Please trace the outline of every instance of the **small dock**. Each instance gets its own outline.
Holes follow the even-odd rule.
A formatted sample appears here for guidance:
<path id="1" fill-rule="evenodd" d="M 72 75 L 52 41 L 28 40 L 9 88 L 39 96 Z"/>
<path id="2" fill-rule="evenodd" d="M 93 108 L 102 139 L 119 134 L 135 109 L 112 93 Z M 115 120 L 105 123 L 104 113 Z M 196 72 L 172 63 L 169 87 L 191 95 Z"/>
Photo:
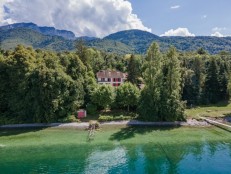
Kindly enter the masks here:
<path id="1" fill-rule="evenodd" d="M 226 124 L 216 121 L 203 117 L 199 117 L 204 120 L 210 124 L 220 127 L 227 130 L 231 132 L 231 125 Z"/>
<path id="2" fill-rule="evenodd" d="M 89 130 L 88 139 L 89 140 L 95 139 L 94 138 L 94 136 L 97 129 L 99 129 L 99 123 L 96 121 L 92 121 L 92 119 L 89 123 L 88 132 Z"/>

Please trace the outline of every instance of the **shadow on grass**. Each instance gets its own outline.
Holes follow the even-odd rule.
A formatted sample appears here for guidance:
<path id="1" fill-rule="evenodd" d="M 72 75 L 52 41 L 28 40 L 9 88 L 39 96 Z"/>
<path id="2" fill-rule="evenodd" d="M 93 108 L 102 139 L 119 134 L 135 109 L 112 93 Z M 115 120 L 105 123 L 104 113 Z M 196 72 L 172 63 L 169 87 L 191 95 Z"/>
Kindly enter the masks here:
<path id="1" fill-rule="evenodd" d="M 18 124 L 14 125 L 4 126 L 0 126 L 0 137 L 6 136 L 10 136 L 22 134 L 31 132 L 35 132 L 43 130 L 48 128 L 55 127 L 59 126 L 61 123 L 37 123 L 33 124 L 22 124 L 16 125 Z"/>
<path id="2" fill-rule="evenodd" d="M 41 128 L 0 128 L 0 137 L 4 137 L 18 135 L 26 133 L 35 132 L 45 129 L 45 127 Z"/>
<path id="3" fill-rule="evenodd" d="M 117 141 L 129 139 L 135 137 L 135 135 L 140 134 L 140 135 L 148 133 L 155 131 L 167 131 L 173 129 L 181 127 L 179 126 L 154 126 L 156 127 L 150 126 L 127 126 L 127 127 L 120 129 L 121 130 L 111 135 L 110 140 L 117 140 Z"/>

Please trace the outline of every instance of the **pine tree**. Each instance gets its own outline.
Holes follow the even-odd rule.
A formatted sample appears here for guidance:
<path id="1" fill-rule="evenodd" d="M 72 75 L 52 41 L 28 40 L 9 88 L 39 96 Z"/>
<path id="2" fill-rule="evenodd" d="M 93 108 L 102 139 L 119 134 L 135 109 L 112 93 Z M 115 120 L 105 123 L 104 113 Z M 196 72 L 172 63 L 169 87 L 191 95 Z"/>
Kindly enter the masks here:
<path id="1" fill-rule="evenodd" d="M 204 90 L 204 99 L 206 103 L 213 103 L 213 104 L 218 102 L 219 100 L 219 73 L 217 63 L 215 58 L 213 56 L 209 62 L 209 63 L 206 75 Z"/>
<path id="2" fill-rule="evenodd" d="M 134 55 L 131 55 L 130 60 L 129 58 L 127 73 L 128 71 L 128 76 L 127 80 L 133 84 L 138 85 L 139 69 L 138 65 L 136 61 L 136 59 Z"/>
<path id="3" fill-rule="evenodd" d="M 219 100 L 227 100 L 228 98 L 228 88 L 227 90 L 228 82 L 227 72 L 225 66 L 226 68 L 226 62 L 222 63 L 224 62 L 220 62 L 219 69 Z"/>
<path id="4" fill-rule="evenodd" d="M 184 108 L 184 104 L 181 100 L 181 69 L 179 60 L 178 60 L 176 51 L 174 47 L 171 47 L 168 52 L 166 57 L 164 66 L 163 67 L 163 76 L 164 74 L 161 93 L 160 121 L 169 121 L 182 120 L 183 118 Z"/>
<path id="5" fill-rule="evenodd" d="M 147 61 L 145 65 L 145 71 L 143 75 L 145 84 L 145 86 L 141 93 L 139 108 L 140 115 L 143 119 L 148 120 L 152 120 L 156 121 L 159 120 L 160 111 L 160 107 L 161 93 L 163 77 L 162 72 L 163 62 L 163 58 L 159 50 L 159 47 L 157 43 L 153 43 L 148 50 L 146 59 Z"/>

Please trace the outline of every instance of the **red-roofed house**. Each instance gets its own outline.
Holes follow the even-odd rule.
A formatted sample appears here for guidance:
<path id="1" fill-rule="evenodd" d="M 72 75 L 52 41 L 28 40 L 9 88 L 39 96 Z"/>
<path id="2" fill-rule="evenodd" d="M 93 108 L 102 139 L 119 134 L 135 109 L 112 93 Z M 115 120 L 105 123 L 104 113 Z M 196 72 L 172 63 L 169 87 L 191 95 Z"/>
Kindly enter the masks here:
<path id="1" fill-rule="evenodd" d="M 127 78 L 127 74 L 125 73 L 119 72 L 121 71 L 106 70 L 102 70 L 97 73 L 97 82 L 100 84 L 111 84 L 113 86 L 120 86 Z"/>

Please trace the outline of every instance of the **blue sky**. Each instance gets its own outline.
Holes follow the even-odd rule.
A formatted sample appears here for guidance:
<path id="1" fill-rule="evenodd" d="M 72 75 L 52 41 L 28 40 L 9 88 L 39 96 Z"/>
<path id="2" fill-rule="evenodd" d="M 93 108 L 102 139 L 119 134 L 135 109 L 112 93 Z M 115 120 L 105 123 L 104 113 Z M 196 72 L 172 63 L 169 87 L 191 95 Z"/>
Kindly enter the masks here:
<path id="1" fill-rule="evenodd" d="M 222 33 L 224 35 L 231 35 L 231 0 L 147 0 L 143 1 L 139 0 L 130 0 L 131 4 L 132 2 L 133 11 L 142 21 L 144 25 L 152 29 L 152 32 L 158 35 L 160 35 L 167 31 L 171 29 L 176 29 L 180 27 L 187 28 L 192 33 L 196 35 L 210 35 L 216 32 Z"/>
<path id="2" fill-rule="evenodd" d="M 32 22 L 42 26 L 52 26 L 58 29 L 64 29 L 73 31 L 78 36 L 90 36 L 103 37 L 109 34 L 122 30 L 135 29 L 145 30 L 160 36 L 208 36 L 212 35 L 217 37 L 230 36 L 231 34 L 231 0 L 142 0 L 60 0 L 0 0 L 0 25 L 4 25 L 21 22 Z"/>

